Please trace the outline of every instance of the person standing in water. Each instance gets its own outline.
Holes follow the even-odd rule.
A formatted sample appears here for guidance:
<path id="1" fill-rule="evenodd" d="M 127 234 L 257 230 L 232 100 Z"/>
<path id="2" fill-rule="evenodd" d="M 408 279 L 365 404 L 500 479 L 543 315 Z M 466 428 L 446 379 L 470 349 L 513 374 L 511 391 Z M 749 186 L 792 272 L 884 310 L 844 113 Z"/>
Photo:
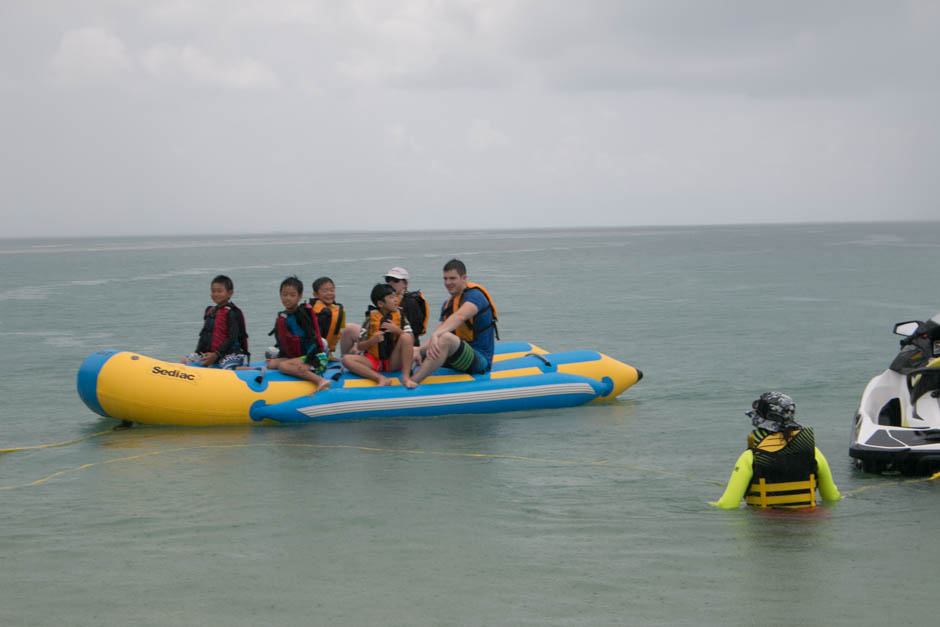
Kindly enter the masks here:
<path id="1" fill-rule="evenodd" d="M 790 396 L 777 392 L 766 392 L 752 403 L 752 409 L 746 413 L 755 428 L 748 436 L 748 448 L 738 459 L 724 493 L 719 500 L 709 504 L 722 509 L 737 509 L 743 497 L 749 506 L 765 508 L 810 508 L 816 505 L 815 493 L 817 488 L 823 501 L 836 501 L 842 498 L 833 480 L 827 460 L 815 444 L 813 430 L 795 422 L 795 404 Z"/>

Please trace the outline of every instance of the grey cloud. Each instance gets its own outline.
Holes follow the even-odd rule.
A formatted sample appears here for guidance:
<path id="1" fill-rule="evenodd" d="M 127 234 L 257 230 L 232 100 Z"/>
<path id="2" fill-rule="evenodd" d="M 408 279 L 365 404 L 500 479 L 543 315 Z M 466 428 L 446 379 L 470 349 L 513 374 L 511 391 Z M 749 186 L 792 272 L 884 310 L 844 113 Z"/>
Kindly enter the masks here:
<path id="1" fill-rule="evenodd" d="M 88 0 L 76 3 L 0 3 L 0 132 L 9 148 L 0 154 L 0 217 L 8 235 L 291 230 L 309 222 L 315 229 L 546 226 L 935 218 L 940 184 L 933 171 L 940 155 L 937 97 L 940 11 L 935 3 L 583 2 L 545 3 L 540 1 L 415 3 L 252 0 L 235 5 L 221 0 L 128 3 L 124 0 Z M 66 34 L 89 28 L 100 55 L 62 54 Z M 82 74 L 94 82 L 56 81 L 64 70 Z"/>

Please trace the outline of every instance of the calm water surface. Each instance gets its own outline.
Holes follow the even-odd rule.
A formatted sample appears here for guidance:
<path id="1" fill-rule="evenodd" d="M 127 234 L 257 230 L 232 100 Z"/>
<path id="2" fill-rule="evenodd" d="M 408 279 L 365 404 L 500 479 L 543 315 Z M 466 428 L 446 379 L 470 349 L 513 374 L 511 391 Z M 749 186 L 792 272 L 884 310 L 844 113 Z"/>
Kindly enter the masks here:
<path id="1" fill-rule="evenodd" d="M 85 355 L 102 348 L 129 349 L 172 361 L 193 350 L 212 275 L 231 275 L 256 355 L 267 345 L 283 277 L 296 272 L 307 284 L 324 273 L 336 280 L 339 299 L 358 317 L 373 283 L 391 266 L 404 265 L 435 308 L 445 297 L 439 269 L 453 255 L 467 262 L 470 278 L 487 286 L 497 303 L 503 339 L 528 340 L 550 350 L 596 348 L 642 369 L 647 377 L 614 402 L 572 409 L 491 415 L 215 429 L 142 427 L 96 436 L 68 446 L 0 454 L 0 621 L 5 625 L 381 624 L 386 625 L 782 625 L 933 624 L 940 485 L 864 475 L 853 468 L 847 455 L 850 422 L 865 382 L 888 364 L 897 346 L 893 322 L 933 315 L 940 307 L 936 274 L 940 223 L 546 231 L 0 241 L 0 339 L 6 358 L 0 366 L 0 448 L 63 442 L 104 431 L 116 424 L 88 411 L 75 394 L 75 373 Z M 799 419 L 813 427 L 846 499 L 808 515 L 711 510 L 750 429 L 743 412 L 761 391 L 785 390 L 797 400 Z"/>

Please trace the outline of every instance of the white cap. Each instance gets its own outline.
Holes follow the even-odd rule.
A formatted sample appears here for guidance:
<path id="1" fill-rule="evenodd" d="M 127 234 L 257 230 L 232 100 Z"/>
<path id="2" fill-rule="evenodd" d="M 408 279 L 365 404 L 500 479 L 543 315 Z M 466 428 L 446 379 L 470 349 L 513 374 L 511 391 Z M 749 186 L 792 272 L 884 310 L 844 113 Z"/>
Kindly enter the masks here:
<path id="1" fill-rule="evenodd" d="M 395 279 L 404 280 L 408 280 L 409 276 L 408 271 L 401 267 L 393 267 L 385 273 L 384 277 L 390 277 Z"/>

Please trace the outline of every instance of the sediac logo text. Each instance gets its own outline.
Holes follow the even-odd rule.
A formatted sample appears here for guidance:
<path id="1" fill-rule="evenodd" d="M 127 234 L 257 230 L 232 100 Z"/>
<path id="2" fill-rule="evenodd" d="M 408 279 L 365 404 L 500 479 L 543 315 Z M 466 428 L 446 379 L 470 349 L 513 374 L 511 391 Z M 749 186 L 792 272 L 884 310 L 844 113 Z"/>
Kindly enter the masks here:
<path id="1" fill-rule="evenodd" d="M 184 372 L 176 369 L 172 370 L 168 370 L 160 367 L 161 366 L 154 366 L 151 373 L 182 379 L 188 381 L 194 381 L 197 375 Z"/>

